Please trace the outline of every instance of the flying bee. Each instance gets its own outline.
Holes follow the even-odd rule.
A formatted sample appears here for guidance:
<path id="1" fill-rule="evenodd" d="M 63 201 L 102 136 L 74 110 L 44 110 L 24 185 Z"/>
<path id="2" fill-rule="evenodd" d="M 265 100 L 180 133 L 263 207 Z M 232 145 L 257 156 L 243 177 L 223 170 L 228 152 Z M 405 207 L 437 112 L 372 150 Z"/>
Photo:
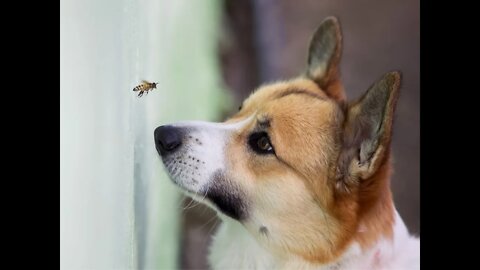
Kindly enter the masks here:
<path id="1" fill-rule="evenodd" d="M 151 83 L 145 80 L 142 80 L 142 83 L 134 88 L 133 91 L 139 91 L 138 97 L 140 97 L 146 92 L 148 96 L 148 92 L 153 90 L 154 88 L 155 90 L 158 83 Z"/>

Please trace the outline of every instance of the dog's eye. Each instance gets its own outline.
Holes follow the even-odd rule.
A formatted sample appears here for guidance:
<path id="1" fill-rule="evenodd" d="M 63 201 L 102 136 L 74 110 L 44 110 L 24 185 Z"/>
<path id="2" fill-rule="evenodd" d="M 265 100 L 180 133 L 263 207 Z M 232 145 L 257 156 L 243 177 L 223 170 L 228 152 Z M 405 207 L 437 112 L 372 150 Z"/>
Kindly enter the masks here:
<path id="1" fill-rule="evenodd" d="M 262 137 L 258 140 L 257 141 L 257 145 L 261 150 L 266 151 L 272 150 L 272 148 L 269 141 L 267 137 Z"/>
<path id="2" fill-rule="evenodd" d="M 267 133 L 265 132 L 261 132 L 259 133 L 255 133 L 250 136 L 249 140 L 249 144 L 253 151 L 254 151 L 259 154 L 270 154 L 274 153 L 274 150 Z"/>

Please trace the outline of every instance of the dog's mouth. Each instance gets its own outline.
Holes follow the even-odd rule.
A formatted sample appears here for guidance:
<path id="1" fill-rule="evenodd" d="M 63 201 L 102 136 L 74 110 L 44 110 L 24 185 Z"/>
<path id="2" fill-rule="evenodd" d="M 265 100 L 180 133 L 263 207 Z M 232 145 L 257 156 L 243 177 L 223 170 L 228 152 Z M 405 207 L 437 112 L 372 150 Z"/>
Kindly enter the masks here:
<path id="1" fill-rule="evenodd" d="M 167 172 L 173 182 L 182 188 L 190 192 L 197 193 L 201 191 L 202 187 L 205 183 L 204 179 L 206 179 L 208 170 L 205 157 L 208 157 L 208 153 L 201 153 L 206 152 L 200 137 L 195 128 L 182 126 L 183 127 L 168 125 L 158 127 L 154 133 L 155 145 L 156 149 L 164 164 Z"/>
<path id="2" fill-rule="evenodd" d="M 208 181 L 202 185 L 199 180 L 203 178 L 201 167 L 205 165 L 200 159 L 195 159 L 193 155 L 179 156 L 163 158 L 163 161 L 170 178 L 176 184 L 183 189 L 186 194 L 196 200 L 205 203 L 210 206 L 219 210 L 226 215 L 237 220 L 243 220 L 246 216 L 246 206 L 243 194 L 226 179 L 225 174 L 222 170 L 217 170 L 211 175 L 207 177 Z"/>
<path id="3" fill-rule="evenodd" d="M 179 186 L 189 192 L 197 194 L 201 192 L 202 187 L 200 179 L 204 176 L 202 170 L 205 165 L 205 161 L 203 161 L 195 155 L 186 153 L 186 151 L 182 151 L 173 155 L 162 156 L 162 160 L 169 176 L 172 181 Z"/>
<path id="4" fill-rule="evenodd" d="M 155 146 L 163 162 L 170 179 L 190 196 L 199 201 L 207 202 L 210 201 L 219 210 L 226 215 L 238 220 L 243 219 L 246 215 L 246 210 L 245 197 L 238 186 L 231 181 L 226 175 L 224 151 L 224 147 L 226 139 L 225 130 L 218 128 L 201 128 L 189 126 L 179 126 L 164 126 L 158 127 L 155 131 Z"/>

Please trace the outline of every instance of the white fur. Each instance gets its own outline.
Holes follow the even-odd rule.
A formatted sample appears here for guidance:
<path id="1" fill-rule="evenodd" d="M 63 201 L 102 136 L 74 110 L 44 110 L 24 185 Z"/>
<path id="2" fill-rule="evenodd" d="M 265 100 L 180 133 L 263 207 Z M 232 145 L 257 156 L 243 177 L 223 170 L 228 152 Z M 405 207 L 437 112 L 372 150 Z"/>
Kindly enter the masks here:
<path id="1" fill-rule="evenodd" d="M 410 236 L 400 216 L 396 213 L 393 240 L 381 239 L 370 249 L 362 251 L 358 243 L 352 243 L 345 253 L 338 261 L 324 265 L 320 265 L 312 264 L 298 257 L 292 255 L 288 258 L 275 256 L 262 247 L 240 223 L 225 216 L 221 215 L 223 221 L 214 238 L 213 244 L 210 249 L 209 261 L 212 269 L 303 269 L 336 270 L 346 269 L 357 270 L 409 270 L 420 269 L 420 240 Z"/>
<path id="2" fill-rule="evenodd" d="M 225 216 L 220 214 L 221 216 L 222 222 L 215 236 L 212 244 L 210 248 L 209 260 L 210 266 L 214 269 L 276 269 L 275 258 L 262 247 L 258 243 L 248 231 L 238 222 Z"/>
<path id="3" fill-rule="evenodd" d="M 224 170 L 225 158 L 225 146 L 231 135 L 234 131 L 239 130 L 252 119 L 252 116 L 242 121 L 230 124 L 205 122 L 201 121 L 187 121 L 175 123 L 171 126 L 189 128 L 190 130 L 182 142 L 182 149 L 164 159 L 165 166 L 172 180 L 187 191 L 196 194 L 204 194 L 208 189 L 208 185 L 212 175 L 218 170 Z"/>

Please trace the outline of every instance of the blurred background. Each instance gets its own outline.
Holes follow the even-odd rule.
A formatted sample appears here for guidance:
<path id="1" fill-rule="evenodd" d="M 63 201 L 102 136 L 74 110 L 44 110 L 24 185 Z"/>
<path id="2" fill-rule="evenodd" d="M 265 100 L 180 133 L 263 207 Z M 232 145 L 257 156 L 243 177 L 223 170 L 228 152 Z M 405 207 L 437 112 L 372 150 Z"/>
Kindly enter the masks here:
<path id="1" fill-rule="evenodd" d="M 403 72 L 403 83 L 397 109 L 393 141 L 394 169 L 392 187 L 397 208 L 411 233 L 420 234 L 419 209 L 419 45 L 419 1 L 343 0 L 318 1 L 310 0 L 187 1 L 107 0 L 61 0 L 60 52 L 61 80 L 61 149 L 60 240 L 62 269 L 208 269 L 206 257 L 211 237 L 219 223 L 213 211 L 184 197 L 168 179 L 154 148 L 153 130 L 160 125 L 181 120 L 221 121 L 235 112 L 243 99 L 259 84 L 296 76 L 305 70 L 308 43 L 312 33 L 325 17 L 335 15 L 340 19 L 344 40 L 341 74 L 348 98 L 357 98 L 386 71 L 399 70 Z M 159 82 L 158 89 L 138 99 L 132 89 L 143 79 Z"/>

